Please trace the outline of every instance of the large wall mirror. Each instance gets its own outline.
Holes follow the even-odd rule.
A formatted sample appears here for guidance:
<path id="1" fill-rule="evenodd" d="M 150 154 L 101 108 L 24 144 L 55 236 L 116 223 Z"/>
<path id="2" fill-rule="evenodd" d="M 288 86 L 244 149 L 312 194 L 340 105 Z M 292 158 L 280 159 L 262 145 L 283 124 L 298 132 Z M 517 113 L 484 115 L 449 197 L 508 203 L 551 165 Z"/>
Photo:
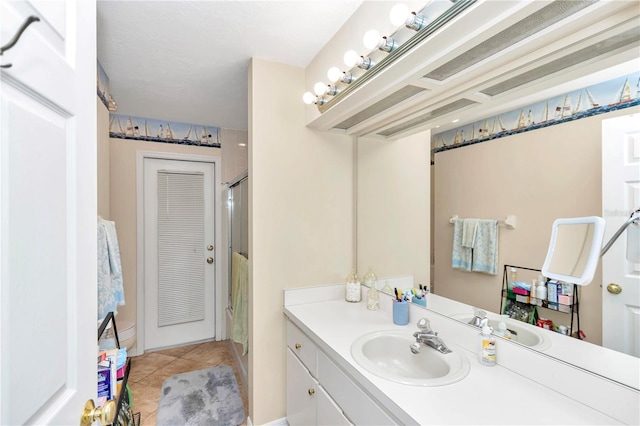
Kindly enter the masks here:
<path id="1" fill-rule="evenodd" d="M 623 111 L 618 111 L 434 154 L 431 159 L 429 131 L 396 141 L 362 138 L 357 139 L 357 265 L 359 273 L 364 274 L 370 266 L 379 277 L 414 275 L 414 283 L 430 283 L 434 294 L 456 301 L 457 310 L 452 311 L 433 306 L 426 307 L 465 322 L 475 306 L 496 315 L 500 312 L 503 265 L 514 265 L 541 270 L 548 250 L 553 222 L 558 218 L 603 215 L 602 158 L 602 121 L 609 118 L 637 113 L 640 109 L 636 107 Z M 580 288 L 580 328 L 585 332 L 585 341 L 565 336 L 524 323 L 518 324 L 524 332 L 538 333 L 546 343 L 531 348 L 637 389 L 639 379 L 628 372 L 638 370 L 638 357 L 603 347 L 603 305 L 602 266 L 599 262 L 590 285 Z M 464 218 L 502 219 L 511 214 L 518 218 L 515 230 L 499 225 L 498 275 L 457 271 L 451 265 L 453 226 L 449 219 L 455 215 Z M 541 316 L 549 315 L 556 324 L 569 325 L 569 314 L 561 312 L 542 312 Z M 612 362 L 601 363 L 603 355 Z M 632 369 L 620 368 L 622 364 L 631 365 Z"/>

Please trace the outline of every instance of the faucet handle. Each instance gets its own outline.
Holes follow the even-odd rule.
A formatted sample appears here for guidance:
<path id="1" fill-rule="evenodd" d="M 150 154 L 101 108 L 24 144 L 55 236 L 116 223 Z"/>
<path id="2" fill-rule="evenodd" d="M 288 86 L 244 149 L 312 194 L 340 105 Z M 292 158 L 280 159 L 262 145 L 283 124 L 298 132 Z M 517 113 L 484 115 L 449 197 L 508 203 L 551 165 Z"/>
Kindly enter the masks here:
<path id="1" fill-rule="evenodd" d="M 427 318 L 422 318 L 417 322 L 417 326 L 421 331 L 428 332 L 432 332 L 433 330 L 431 329 L 430 322 Z"/>
<path id="2" fill-rule="evenodd" d="M 487 314 L 486 311 L 483 310 L 478 308 L 474 308 L 474 316 L 479 318 L 481 319 L 485 318 Z"/>

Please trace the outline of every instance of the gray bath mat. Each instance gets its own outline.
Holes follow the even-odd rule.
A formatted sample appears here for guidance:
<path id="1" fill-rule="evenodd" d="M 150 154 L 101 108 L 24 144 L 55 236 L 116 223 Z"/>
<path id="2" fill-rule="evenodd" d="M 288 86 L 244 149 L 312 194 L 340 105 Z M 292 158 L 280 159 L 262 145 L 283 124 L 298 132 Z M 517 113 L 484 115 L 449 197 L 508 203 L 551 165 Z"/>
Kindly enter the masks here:
<path id="1" fill-rule="evenodd" d="M 194 371 L 175 375 L 166 379 L 163 384 L 157 414 L 156 425 L 160 426 L 193 425 L 239 425 L 245 421 L 245 411 L 232 367 L 224 365 L 203 370 Z"/>

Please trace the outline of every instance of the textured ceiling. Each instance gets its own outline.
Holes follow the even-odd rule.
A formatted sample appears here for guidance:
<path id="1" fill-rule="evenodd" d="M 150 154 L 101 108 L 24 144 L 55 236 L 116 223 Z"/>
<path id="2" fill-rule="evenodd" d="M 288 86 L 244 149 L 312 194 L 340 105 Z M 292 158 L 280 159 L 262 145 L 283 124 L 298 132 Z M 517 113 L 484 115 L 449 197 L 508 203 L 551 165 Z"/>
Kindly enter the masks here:
<path id="1" fill-rule="evenodd" d="M 110 78 L 110 90 L 118 105 L 118 113 L 167 120 L 207 124 L 226 128 L 247 129 L 247 72 L 250 58 L 255 57 L 304 68 L 357 8 L 363 0 L 331 0 L 317 1 L 298 0 L 294 1 L 98 1 L 98 59 Z"/>

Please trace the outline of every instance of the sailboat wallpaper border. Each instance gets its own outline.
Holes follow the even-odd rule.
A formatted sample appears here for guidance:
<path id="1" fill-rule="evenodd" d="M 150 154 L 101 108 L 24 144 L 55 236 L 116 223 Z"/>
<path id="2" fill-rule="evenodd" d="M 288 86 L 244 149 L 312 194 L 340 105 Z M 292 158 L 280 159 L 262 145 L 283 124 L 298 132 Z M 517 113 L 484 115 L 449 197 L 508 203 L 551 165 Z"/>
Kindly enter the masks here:
<path id="1" fill-rule="evenodd" d="M 97 95 L 108 110 L 109 104 L 108 98 L 111 98 L 109 87 L 109 79 L 105 71 L 99 61 L 97 63 Z"/>
<path id="2" fill-rule="evenodd" d="M 587 117 L 634 106 L 640 104 L 640 71 L 631 74 L 567 93 L 532 105 L 507 112 L 434 135 L 435 144 L 432 151 L 435 153 L 478 143 Z"/>
<path id="3" fill-rule="evenodd" d="M 199 124 L 176 122 L 172 122 L 148 118 L 128 116 L 110 113 L 109 134 L 111 138 L 116 138 L 167 143 L 202 146 L 216 148 L 220 148 L 219 135 L 219 127 Z"/>

